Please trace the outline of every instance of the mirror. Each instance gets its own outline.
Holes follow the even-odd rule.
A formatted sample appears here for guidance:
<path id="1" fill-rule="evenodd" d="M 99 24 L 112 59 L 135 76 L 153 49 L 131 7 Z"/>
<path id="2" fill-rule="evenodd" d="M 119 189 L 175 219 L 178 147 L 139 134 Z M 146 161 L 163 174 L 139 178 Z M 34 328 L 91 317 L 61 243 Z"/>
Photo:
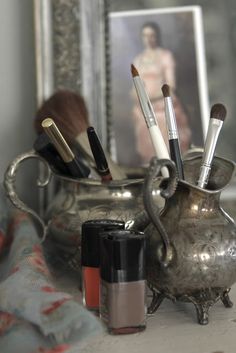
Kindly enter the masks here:
<path id="1" fill-rule="evenodd" d="M 96 127 L 103 144 L 109 148 L 114 156 L 114 123 L 112 119 L 112 104 L 111 87 L 112 83 L 111 70 L 111 47 L 109 27 L 109 13 L 124 11 L 171 8 L 181 6 L 199 5 L 202 9 L 205 45 L 205 52 L 207 67 L 207 79 L 210 104 L 221 102 L 225 104 L 228 112 L 227 119 L 218 144 L 217 152 L 227 158 L 235 159 L 234 153 L 236 145 L 234 134 L 236 122 L 234 118 L 234 113 L 236 106 L 234 95 L 234 86 L 236 82 L 236 69 L 234 64 L 236 53 L 236 3 L 232 0 L 224 2 L 220 0 L 199 0 L 195 1 L 173 0 L 132 0 L 128 1 L 122 0 L 66 0 L 36 0 L 35 5 L 37 65 L 38 104 L 55 90 L 62 87 L 82 92 L 86 99 L 88 104 L 91 122 Z"/>
<path id="2" fill-rule="evenodd" d="M 35 21 L 37 72 L 38 104 L 48 97 L 56 90 L 62 88 L 68 88 L 82 93 L 86 99 L 89 110 L 91 124 L 95 126 L 104 147 L 108 149 L 113 157 L 117 157 L 117 146 L 115 132 L 115 124 L 112 114 L 113 107 L 112 102 L 112 51 L 110 13 L 114 14 L 122 11 L 147 10 L 153 9 L 160 10 L 183 6 L 200 6 L 202 11 L 204 41 L 205 45 L 205 55 L 207 74 L 207 93 L 210 105 L 219 102 L 223 103 L 227 108 L 227 119 L 217 145 L 217 154 L 226 158 L 235 160 L 236 141 L 235 137 L 236 121 L 233 116 L 236 109 L 236 101 L 234 95 L 234 88 L 236 84 L 236 68 L 235 64 L 236 54 L 236 4 L 234 0 L 223 1 L 219 0 L 123 0 L 35 0 L 34 6 L 35 10 Z M 232 201 L 229 209 L 235 209 L 232 203 L 235 199 L 235 185 L 231 185 L 224 193 L 223 197 L 228 203 Z"/>

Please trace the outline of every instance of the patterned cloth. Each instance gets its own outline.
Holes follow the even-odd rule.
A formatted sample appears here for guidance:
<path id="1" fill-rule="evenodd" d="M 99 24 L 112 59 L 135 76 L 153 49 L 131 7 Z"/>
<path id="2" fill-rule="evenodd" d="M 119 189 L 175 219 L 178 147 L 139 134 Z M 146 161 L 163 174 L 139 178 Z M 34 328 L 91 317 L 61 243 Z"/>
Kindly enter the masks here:
<path id="1" fill-rule="evenodd" d="M 60 290 L 55 287 L 52 275 L 45 259 L 42 246 L 37 235 L 34 225 L 26 214 L 16 211 L 10 212 L 3 190 L 0 187 L 0 353 L 78 353 L 88 338 L 103 333 L 103 328 L 97 318 L 89 312 L 70 294 Z"/>

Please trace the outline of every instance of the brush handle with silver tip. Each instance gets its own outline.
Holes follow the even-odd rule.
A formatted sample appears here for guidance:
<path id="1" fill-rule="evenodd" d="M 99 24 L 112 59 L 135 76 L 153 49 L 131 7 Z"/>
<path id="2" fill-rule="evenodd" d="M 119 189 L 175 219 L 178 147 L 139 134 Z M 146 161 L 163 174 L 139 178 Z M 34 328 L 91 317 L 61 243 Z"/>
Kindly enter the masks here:
<path id="1" fill-rule="evenodd" d="M 184 174 L 182 160 L 180 150 L 179 142 L 179 138 L 176 120 L 175 114 L 173 106 L 171 97 L 166 97 L 164 98 L 165 106 L 165 114 L 168 132 L 169 143 L 171 160 L 175 162 L 179 179 L 184 180 Z"/>
<path id="2" fill-rule="evenodd" d="M 204 150 L 201 167 L 200 170 L 200 175 L 197 184 L 200 188 L 205 188 L 208 182 L 209 177 L 211 169 L 212 162 L 214 155 L 217 142 L 223 123 L 223 121 L 218 119 L 211 118 L 209 124 Z"/>
<path id="3" fill-rule="evenodd" d="M 139 76 L 133 78 L 134 85 L 136 89 L 141 108 L 148 128 L 151 136 L 152 143 L 156 153 L 156 156 L 160 159 L 170 159 L 168 150 L 157 122 L 156 120 L 155 113 L 152 106 L 149 98 L 144 88 L 144 84 Z M 169 173 L 167 168 L 162 168 L 161 172 L 164 177 L 169 177 Z"/>
<path id="4" fill-rule="evenodd" d="M 87 177 L 90 172 L 90 171 L 85 165 L 81 166 L 78 162 L 74 154 L 67 143 L 60 131 L 55 123 L 51 118 L 43 119 L 42 126 L 45 132 L 55 147 L 57 151 L 66 165 L 72 177 L 79 178 Z"/>

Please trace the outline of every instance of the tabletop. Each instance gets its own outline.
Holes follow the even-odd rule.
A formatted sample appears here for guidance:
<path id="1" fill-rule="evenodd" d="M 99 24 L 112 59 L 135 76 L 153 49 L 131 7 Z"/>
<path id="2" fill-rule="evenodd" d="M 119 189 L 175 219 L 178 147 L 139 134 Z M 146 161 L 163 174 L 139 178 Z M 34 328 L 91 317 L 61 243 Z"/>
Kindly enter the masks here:
<path id="1" fill-rule="evenodd" d="M 230 291 L 230 298 L 235 304 L 232 308 L 225 308 L 220 300 L 209 311 L 209 324 L 204 326 L 198 324 L 195 308 L 193 304 L 180 302 L 174 303 L 168 299 L 164 300 L 160 307 L 154 315 L 148 316 L 146 330 L 138 334 L 122 335 L 116 336 L 107 334 L 98 337 L 88 342 L 78 351 L 84 353 L 236 353 L 236 286 L 235 284 Z M 236 208 L 235 199 L 231 200 L 226 199 L 222 203 L 223 208 L 236 220 Z M 80 299 L 81 295 L 75 283 L 73 277 L 66 276 L 67 280 L 66 286 L 68 291 Z M 58 287 L 65 288 L 65 278 L 60 271 L 60 275 L 56 279 L 56 284 Z"/>
<path id="2" fill-rule="evenodd" d="M 114 336 L 108 334 L 102 337 L 97 338 L 85 346 L 81 352 L 86 353 L 177 353 L 236 353 L 236 287 L 235 285 L 230 292 L 231 301 L 235 302 L 235 306 L 227 310 L 219 300 L 210 310 L 209 324 L 203 327 L 197 323 L 195 308 L 192 304 L 178 302 L 173 304 L 170 300 L 165 300 L 154 315 L 148 317 L 146 330 L 142 333 L 126 335 Z"/>

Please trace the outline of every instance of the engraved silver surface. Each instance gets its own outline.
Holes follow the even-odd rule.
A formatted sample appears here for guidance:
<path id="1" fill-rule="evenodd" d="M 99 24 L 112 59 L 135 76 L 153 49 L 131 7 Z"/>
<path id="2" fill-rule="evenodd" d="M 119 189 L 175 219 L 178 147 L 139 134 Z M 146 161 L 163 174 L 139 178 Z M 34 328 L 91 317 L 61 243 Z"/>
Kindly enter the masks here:
<path id="1" fill-rule="evenodd" d="M 224 212 L 219 203 L 221 191 L 230 182 L 235 169 L 235 163 L 215 156 L 209 181 L 209 189 L 205 190 L 195 186 L 201 161 L 201 156 L 188 159 L 184 163 L 186 181 L 179 181 L 176 191 L 172 197 L 167 199 L 165 207 L 160 216 L 157 208 L 153 209 L 151 203 L 152 212 L 146 209 L 153 223 L 147 227 L 146 232 L 148 238 L 147 257 L 148 282 L 155 293 L 154 298 L 150 311 L 155 311 L 165 297 L 174 300 L 190 301 L 196 306 L 199 324 L 208 324 L 208 310 L 220 298 L 226 307 L 230 307 L 231 303 L 228 296 L 229 289 L 236 281 L 236 227 L 234 221 Z M 166 253 L 166 244 L 162 239 L 160 231 L 153 225 L 160 222 L 168 236 L 168 240 L 173 255 L 167 266 L 163 266 L 163 259 Z M 153 163 L 147 175 L 147 180 L 151 182 L 153 175 Z M 150 188 L 146 186 L 144 192 L 150 193 Z M 159 166 L 157 161 L 156 168 Z"/>

